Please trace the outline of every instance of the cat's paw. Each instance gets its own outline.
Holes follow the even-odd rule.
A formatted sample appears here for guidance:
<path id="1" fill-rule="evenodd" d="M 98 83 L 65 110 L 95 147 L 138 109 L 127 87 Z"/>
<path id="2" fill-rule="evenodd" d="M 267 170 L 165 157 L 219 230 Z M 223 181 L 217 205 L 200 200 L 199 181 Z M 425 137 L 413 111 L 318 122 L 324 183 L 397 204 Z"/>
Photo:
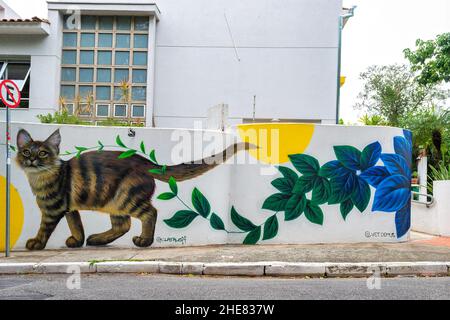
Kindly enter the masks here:
<path id="1" fill-rule="evenodd" d="M 37 238 L 31 238 L 33 239 L 29 239 L 26 244 L 26 248 L 29 250 L 42 250 L 44 249 L 46 244 L 42 242 Z"/>
<path id="2" fill-rule="evenodd" d="M 97 234 L 92 234 L 94 235 L 91 235 L 87 238 L 86 243 L 87 246 L 104 246 L 108 244 L 108 242 L 102 236 Z"/>
<path id="3" fill-rule="evenodd" d="M 133 237 L 133 242 L 136 246 L 141 247 L 146 247 L 150 246 L 153 242 L 153 239 L 147 238 L 143 238 L 138 236 L 134 236 L 136 237 Z"/>
<path id="4" fill-rule="evenodd" d="M 71 236 L 66 240 L 66 246 L 70 248 L 77 248 L 82 247 L 84 243 L 84 239 L 82 240 L 77 240 L 75 237 Z"/>

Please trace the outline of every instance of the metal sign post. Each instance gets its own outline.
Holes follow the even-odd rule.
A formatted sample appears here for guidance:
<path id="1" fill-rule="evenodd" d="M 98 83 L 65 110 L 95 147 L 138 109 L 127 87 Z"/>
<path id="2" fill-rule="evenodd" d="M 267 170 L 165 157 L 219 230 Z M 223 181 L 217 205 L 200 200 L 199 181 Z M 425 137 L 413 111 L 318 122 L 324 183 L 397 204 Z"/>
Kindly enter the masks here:
<path id="1" fill-rule="evenodd" d="M 6 109 L 6 209 L 5 215 L 6 217 L 6 229 L 5 236 L 6 234 L 5 249 L 5 256 L 8 257 L 10 256 L 10 189 L 11 172 L 10 139 L 11 139 L 10 132 L 10 108 L 16 108 L 20 103 L 21 96 L 20 91 L 17 85 L 13 81 L 5 80 L 0 83 L 0 98 L 5 105 Z"/>

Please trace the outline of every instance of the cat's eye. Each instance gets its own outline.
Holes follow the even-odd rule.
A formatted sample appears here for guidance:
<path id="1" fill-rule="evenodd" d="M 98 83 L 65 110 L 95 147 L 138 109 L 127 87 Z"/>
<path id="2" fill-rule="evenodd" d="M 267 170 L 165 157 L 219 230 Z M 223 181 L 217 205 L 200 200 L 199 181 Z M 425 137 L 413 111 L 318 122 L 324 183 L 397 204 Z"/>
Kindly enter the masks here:
<path id="1" fill-rule="evenodd" d="M 39 151 L 38 156 L 41 158 L 43 158 L 47 156 L 49 154 L 45 151 Z"/>
<path id="2" fill-rule="evenodd" d="M 23 156 L 28 157 L 32 154 L 31 153 L 30 150 L 27 149 L 22 151 Z"/>

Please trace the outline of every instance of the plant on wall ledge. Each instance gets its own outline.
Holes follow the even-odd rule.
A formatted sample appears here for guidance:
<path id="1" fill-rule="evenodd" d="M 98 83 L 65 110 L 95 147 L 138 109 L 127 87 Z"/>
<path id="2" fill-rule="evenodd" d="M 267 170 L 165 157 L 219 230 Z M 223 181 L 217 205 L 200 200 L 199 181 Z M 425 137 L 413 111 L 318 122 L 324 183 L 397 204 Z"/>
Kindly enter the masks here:
<path id="1" fill-rule="evenodd" d="M 367 146 L 361 151 L 352 146 L 334 146 L 336 159 L 321 166 L 318 160 L 309 155 L 303 154 L 290 155 L 289 159 L 296 171 L 284 166 L 278 167 L 282 177 L 273 180 L 272 184 L 279 192 L 269 196 L 264 202 L 262 209 L 276 212 L 266 219 L 264 223 L 257 225 L 238 213 L 234 206 L 231 210 L 231 221 L 241 231 L 235 232 L 226 230 L 222 221 L 215 213 L 210 215 L 210 206 L 208 200 L 195 188 L 192 195 L 193 210 L 178 195 L 178 188 L 174 179 L 170 182 L 171 192 L 161 194 L 157 199 L 164 200 L 170 200 L 176 197 L 189 211 L 180 210 L 170 219 L 165 220 L 166 224 L 174 228 L 185 228 L 198 216 L 209 219 L 213 228 L 231 233 L 239 233 L 246 234 L 243 244 L 254 244 L 262 240 L 269 240 L 277 236 L 279 225 L 278 217 L 279 213 L 284 213 L 284 221 L 293 221 L 304 215 L 307 221 L 321 226 L 324 221 L 324 214 L 321 205 L 339 205 L 341 214 L 344 221 L 354 208 L 362 213 L 367 210 L 371 197 L 371 186 L 375 189 L 375 193 L 372 211 L 395 212 L 395 223 L 398 238 L 404 236 L 410 228 L 410 217 L 411 195 L 410 187 L 412 158 L 412 139 L 411 132 L 404 130 L 404 136 L 394 137 L 394 144 L 395 154 L 382 153 L 380 142 L 375 142 Z M 377 165 L 381 159 L 384 166 Z M 208 205 L 198 206 L 194 202 Z M 212 223 L 220 220 L 220 223 Z"/>

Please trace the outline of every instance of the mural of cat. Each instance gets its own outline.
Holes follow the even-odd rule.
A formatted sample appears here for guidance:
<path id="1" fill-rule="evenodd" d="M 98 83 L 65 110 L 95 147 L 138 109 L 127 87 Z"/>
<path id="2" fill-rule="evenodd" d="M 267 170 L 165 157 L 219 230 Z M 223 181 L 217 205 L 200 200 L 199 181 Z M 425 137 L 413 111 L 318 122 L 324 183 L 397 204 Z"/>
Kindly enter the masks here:
<path id="1" fill-rule="evenodd" d="M 254 148 L 250 143 L 236 143 L 220 153 L 197 162 L 168 166 L 162 175 L 152 174 L 149 169 L 159 169 L 158 165 L 150 163 L 144 158 L 136 154 L 126 159 L 119 159 L 121 151 L 94 151 L 84 153 L 67 161 L 62 160 L 59 156 L 61 140 L 59 128 L 44 141 L 34 141 L 26 130 L 21 129 L 17 136 L 17 153 L 16 162 L 25 173 L 42 214 L 40 227 L 36 237 L 28 240 L 25 247 L 29 250 L 43 250 L 61 218 L 66 217 L 72 235 L 65 242 L 70 249 L 83 246 L 85 238 L 83 226 L 79 212 L 81 209 L 109 213 L 112 226 L 110 230 L 89 236 L 86 243 L 91 246 L 100 246 L 108 244 L 127 233 L 131 226 L 131 217 L 138 219 L 142 222 L 142 234 L 133 238 L 134 244 L 139 247 L 149 247 L 153 242 L 158 210 L 153 207 L 151 199 L 155 191 L 155 179 L 166 182 L 172 177 L 179 181 L 192 179 L 203 174 L 229 159 L 239 151 Z"/>

